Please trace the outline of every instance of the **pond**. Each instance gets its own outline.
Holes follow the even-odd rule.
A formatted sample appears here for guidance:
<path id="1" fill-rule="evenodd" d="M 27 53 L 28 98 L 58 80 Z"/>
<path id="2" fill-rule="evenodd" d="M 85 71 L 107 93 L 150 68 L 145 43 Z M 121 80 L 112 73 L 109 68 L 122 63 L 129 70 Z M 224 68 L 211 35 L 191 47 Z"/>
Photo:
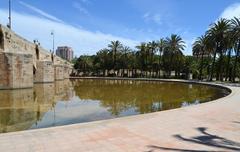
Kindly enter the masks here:
<path id="1" fill-rule="evenodd" d="M 227 90 L 211 86 L 196 84 L 192 84 L 171 82 L 149 81 L 119 80 L 104 80 L 82 79 L 78 79 L 74 80 L 70 80 L 58 81 L 54 83 L 40 84 L 35 84 L 33 89 L 7 90 L 0 90 L 0 133 L 17 131 L 56 126 L 100 120 L 108 119 L 125 116 L 141 114 L 171 109 L 198 104 L 223 97 L 229 94 Z"/>

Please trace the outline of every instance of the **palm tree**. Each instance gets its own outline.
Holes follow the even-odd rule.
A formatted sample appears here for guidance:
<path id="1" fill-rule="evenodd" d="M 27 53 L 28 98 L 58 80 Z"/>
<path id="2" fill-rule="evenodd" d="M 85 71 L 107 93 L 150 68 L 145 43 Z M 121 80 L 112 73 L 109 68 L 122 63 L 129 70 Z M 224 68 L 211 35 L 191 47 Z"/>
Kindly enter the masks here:
<path id="1" fill-rule="evenodd" d="M 104 71 L 107 70 L 111 69 L 112 68 L 111 65 L 111 60 L 110 51 L 107 49 L 102 49 L 98 51 L 95 58 L 95 63 L 100 69 Z"/>
<path id="2" fill-rule="evenodd" d="M 200 59 L 201 54 L 203 54 L 203 48 L 202 43 L 200 39 L 202 38 L 200 37 L 198 37 L 196 41 L 193 43 L 192 48 L 193 55 L 196 56 L 197 62 L 199 62 L 199 57 Z M 197 72 L 196 70 L 198 77 L 199 81 L 200 80 L 199 69 L 197 69 Z"/>
<path id="3" fill-rule="evenodd" d="M 225 81 L 232 81 L 232 71 L 230 69 L 230 65 L 232 54 L 234 48 L 235 40 L 233 36 L 234 34 L 234 33 L 232 30 L 228 33 L 227 38 L 227 42 L 228 40 L 227 45 L 228 45 L 227 48 L 228 49 L 227 56 L 227 64 L 225 74 Z"/>
<path id="4" fill-rule="evenodd" d="M 118 41 L 111 41 L 111 42 L 108 46 L 111 50 L 112 51 L 113 59 L 113 67 L 115 70 L 116 66 L 116 61 L 117 53 L 122 47 L 122 46 L 121 42 L 117 40 Z"/>
<path id="5" fill-rule="evenodd" d="M 238 60 L 240 49 L 240 19 L 236 17 L 233 17 L 235 18 L 231 20 L 231 28 L 233 35 L 232 33 L 233 38 L 233 42 L 235 46 L 235 58 L 233 70 L 233 77 L 232 81 L 235 82 L 236 72 L 237 68 Z"/>
<path id="6" fill-rule="evenodd" d="M 148 43 L 150 50 L 151 63 L 152 65 L 153 60 L 153 56 L 156 51 L 156 50 L 158 46 L 158 44 L 154 41 Z"/>
<path id="7" fill-rule="evenodd" d="M 212 81 L 215 64 L 216 60 L 217 54 L 219 54 L 219 62 L 217 72 L 217 80 L 221 79 L 220 80 L 222 81 L 223 80 L 222 73 L 222 64 L 224 51 L 228 50 L 227 49 L 227 35 L 229 31 L 230 27 L 229 20 L 225 19 L 220 19 L 215 23 L 211 25 L 209 31 L 208 29 L 207 34 L 209 38 L 210 39 L 215 42 L 214 56 L 213 59 L 212 66 L 211 70 L 210 81 Z"/>
<path id="8" fill-rule="evenodd" d="M 209 43 L 207 35 L 203 35 L 199 37 L 198 37 L 194 43 L 193 46 L 193 52 L 197 54 L 197 56 L 201 55 L 201 60 L 199 72 L 200 73 L 199 76 L 199 80 L 202 80 L 202 76 L 203 64 L 204 56 L 208 54 L 210 52 L 207 52 L 209 47 Z"/>
<path id="9" fill-rule="evenodd" d="M 201 53 L 201 45 L 200 45 L 195 42 L 194 42 L 192 46 L 192 52 L 193 56 L 197 58 L 198 59 Z"/>
<path id="10" fill-rule="evenodd" d="M 139 50 L 137 53 L 138 56 L 140 56 L 141 70 L 141 74 L 146 67 L 147 63 L 147 47 L 146 43 L 143 42 L 139 45 L 135 47 Z"/>
<path id="11" fill-rule="evenodd" d="M 158 46 L 158 44 L 154 41 L 152 41 L 148 43 L 149 50 L 150 60 L 151 72 L 150 74 L 152 77 L 151 73 L 152 75 L 153 65 L 153 59 L 155 52 L 156 54 L 156 50 Z"/>
<path id="12" fill-rule="evenodd" d="M 162 54 L 166 46 L 166 42 L 164 38 L 161 38 L 158 42 L 159 57 L 158 70 L 159 71 L 161 67 Z M 160 77 L 160 72 L 159 75 Z"/>
<path id="13" fill-rule="evenodd" d="M 123 46 L 122 49 L 122 51 L 126 58 L 127 54 L 131 51 L 131 48 L 127 46 Z"/>
<path id="14" fill-rule="evenodd" d="M 170 52 L 171 56 L 170 62 L 171 66 L 170 65 L 171 69 L 170 70 L 174 69 L 173 68 L 173 65 L 177 65 L 177 64 L 179 57 L 183 55 L 182 51 L 183 51 L 185 47 L 185 43 L 182 38 L 179 35 L 173 34 L 172 33 L 171 37 L 167 37 L 166 40 L 166 50 Z M 173 63 L 174 57 L 175 56 L 176 58 L 175 63 Z M 177 70 L 176 68 L 175 70 Z M 176 71 L 175 72 L 176 74 Z"/>
<path id="15" fill-rule="evenodd" d="M 127 63 L 131 61 L 128 60 L 128 55 L 131 51 L 130 47 L 126 46 L 123 46 L 122 48 L 122 52 L 124 57 L 123 62 L 124 60 L 123 67 L 125 69 L 127 69 L 127 76 L 129 73 L 129 69 L 130 65 Z"/>
<path id="16" fill-rule="evenodd" d="M 161 60 L 162 54 L 166 46 L 166 42 L 164 38 L 162 38 L 158 41 L 159 55 L 159 67 L 161 64 Z"/>

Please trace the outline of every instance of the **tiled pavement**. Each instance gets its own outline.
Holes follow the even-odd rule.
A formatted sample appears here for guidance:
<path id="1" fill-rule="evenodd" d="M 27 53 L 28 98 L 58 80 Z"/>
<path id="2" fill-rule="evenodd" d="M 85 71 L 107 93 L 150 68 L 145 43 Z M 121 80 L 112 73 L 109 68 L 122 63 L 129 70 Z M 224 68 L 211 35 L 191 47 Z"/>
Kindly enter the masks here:
<path id="1" fill-rule="evenodd" d="M 43 152 L 47 151 L 52 152 L 74 152 L 140 152 L 174 151 L 194 151 L 198 152 L 213 151 L 240 151 L 240 88 L 231 86 L 228 88 L 232 89 L 232 94 L 224 98 L 214 101 L 194 106 L 147 114 L 120 118 L 116 119 L 79 124 L 50 128 L 3 134 L 0 135 L 0 152 Z"/>

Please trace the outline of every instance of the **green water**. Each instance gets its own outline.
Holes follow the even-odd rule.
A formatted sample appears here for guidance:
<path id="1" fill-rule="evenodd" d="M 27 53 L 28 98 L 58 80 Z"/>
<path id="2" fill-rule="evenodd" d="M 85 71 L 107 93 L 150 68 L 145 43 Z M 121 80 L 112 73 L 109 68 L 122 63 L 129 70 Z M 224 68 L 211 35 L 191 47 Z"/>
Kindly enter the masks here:
<path id="1" fill-rule="evenodd" d="M 135 115 L 140 114 L 171 109 L 198 104 L 204 102 L 210 101 L 227 95 L 229 93 L 226 90 L 209 86 L 203 85 L 179 83 L 168 82 L 146 81 L 114 80 L 85 80 L 80 79 L 76 80 L 72 80 L 58 81 L 54 83 L 42 84 L 36 84 L 33 89 L 9 90 L 4 90 L 0 91 L 0 133 L 8 132 L 63 125 L 107 119 L 131 115 Z"/>

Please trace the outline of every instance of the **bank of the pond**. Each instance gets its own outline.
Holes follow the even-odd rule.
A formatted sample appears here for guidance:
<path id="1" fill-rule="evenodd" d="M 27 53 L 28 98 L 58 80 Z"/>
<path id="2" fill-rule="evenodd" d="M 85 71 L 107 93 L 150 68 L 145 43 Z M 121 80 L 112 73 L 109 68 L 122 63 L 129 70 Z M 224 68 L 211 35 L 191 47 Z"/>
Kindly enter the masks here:
<path id="1" fill-rule="evenodd" d="M 71 80 L 82 79 L 90 79 L 107 80 L 124 80 L 141 81 L 155 81 L 170 82 L 183 83 L 198 84 L 211 86 L 223 89 L 226 89 L 229 93 L 229 94 L 231 93 L 231 89 L 228 87 L 226 86 L 233 86 L 240 87 L 240 85 L 232 83 L 216 82 L 211 82 L 203 81 L 193 80 L 177 79 L 168 79 L 152 78 L 135 78 L 113 77 L 70 77 Z"/>
<path id="2" fill-rule="evenodd" d="M 223 98 L 213 101 L 193 106 L 153 113 L 113 119 L 65 126 L 25 131 L 4 134 L 0 134 L 0 151 L 57 151 L 115 151 L 113 152 L 122 151 L 193 151 L 240 151 L 240 88 L 231 85 L 227 85 L 208 83 L 203 83 L 206 84 L 215 85 L 219 87 L 225 87 L 231 90 L 231 94 Z M 166 80 L 164 81 L 185 82 L 189 82 L 193 83 L 192 81 L 172 80 Z"/>

